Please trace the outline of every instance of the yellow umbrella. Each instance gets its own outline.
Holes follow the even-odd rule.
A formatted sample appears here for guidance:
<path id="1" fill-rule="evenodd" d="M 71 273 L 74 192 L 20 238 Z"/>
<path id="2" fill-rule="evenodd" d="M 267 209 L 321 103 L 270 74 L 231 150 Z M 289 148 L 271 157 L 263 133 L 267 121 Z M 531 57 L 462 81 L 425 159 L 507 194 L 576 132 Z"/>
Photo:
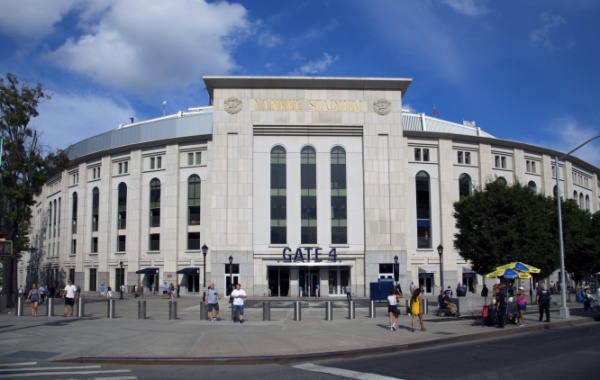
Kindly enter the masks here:
<path id="1" fill-rule="evenodd" d="M 541 273 L 541 270 L 531 265 L 516 261 L 502 266 L 497 267 L 496 270 L 512 269 L 520 272 L 531 273 L 538 274 L 536 273 Z M 522 277 L 525 278 L 530 278 L 528 277 Z"/>
<path id="2" fill-rule="evenodd" d="M 522 272 L 511 268 L 503 268 L 499 267 L 494 271 L 485 275 L 486 278 L 492 278 L 503 277 L 509 279 L 515 279 L 517 278 L 522 279 L 531 278 L 530 274 L 526 272 Z"/>

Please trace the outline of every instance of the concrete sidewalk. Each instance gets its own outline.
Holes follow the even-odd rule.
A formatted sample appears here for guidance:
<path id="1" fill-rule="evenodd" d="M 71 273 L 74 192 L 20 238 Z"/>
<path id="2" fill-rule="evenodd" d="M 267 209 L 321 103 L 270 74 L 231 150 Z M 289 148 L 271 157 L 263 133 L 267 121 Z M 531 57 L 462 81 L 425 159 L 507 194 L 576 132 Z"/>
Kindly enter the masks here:
<path id="1" fill-rule="evenodd" d="M 558 310 L 552 310 L 550 323 L 538 322 L 535 305 L 530 305 L 525 327 L 507 325 L 505 329 L 490 327 L 472 326 L 474 320 L 467 318 L 443 318 L 429 315 L 424 318 L 427 331 L 423 332 L 417 327 L 415 332 L 410 332 L 410 316 L 403 314 L 400 318 L 398 331 L 390 331 L 386 303 L 377 303 L 375 318 L 369 318 L 369 300 L 356 300 L 355 319 L 349 319 L 346 300 L 333 301 L 333 320 L 325 321 L 324 301 L 302 303 L 301 321 L 294 321 L 293 299 L 264 299 L 271 302 L 270 321 L 263 321 L 263 299 L 246 301 L 245 324 L 235 323 L 230 320 L 231 312 L 227 300 L 221 300 L 220 322 L 200 321 L 200 299 L 196 297 L 177 298 L 177 320 L 169 320 L 169 301 L 156 297 L 146 298 L 146 319 L 138 319 L 138 299 L 129 298 L 115 300 L 115 318 L 108 318 L 108 303 L 107 299 L 91 298 L 85 299 L 85 317 L 62 317 L 63 306 L 62 299 L 55 300 L 55 317 L 46 317 L 46 306 L 40 306 L 37 319 L 30 316 L 29 305 L 25 305 L 25 316 L 15 317 L 15 309 L 4 310 L 0 316 L 0 357 L 17 359 L 60 360 L 83 362 L 156 363 L 191 363 L 198 364 L 280 362 L 322 359 L 353 355 L 373 354 L 481 339 L 486 337 L 518 334 L 536 329 L 546 329 L 584 323 L 594 323 L 595 312 L 584 313 L 580 304 L 570 304 L 571 320 L 558 320 Z"/>

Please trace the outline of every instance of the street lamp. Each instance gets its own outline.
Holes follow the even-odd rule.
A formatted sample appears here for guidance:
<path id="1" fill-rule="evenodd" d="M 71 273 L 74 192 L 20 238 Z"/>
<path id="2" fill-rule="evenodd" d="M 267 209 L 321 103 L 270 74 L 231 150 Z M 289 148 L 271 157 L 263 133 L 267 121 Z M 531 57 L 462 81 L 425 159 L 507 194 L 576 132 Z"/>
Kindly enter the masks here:
<path id="1" fill-rule="evenodd" d="M 124 280 L 123 265 L 123 261 L 120 261 L 120 280 L 121 278 L 120 285 L 120 300 L 123 300 L 123 292 Z"/>
<path id="2" fill-rule="evenodd" d="M 440 277 L 440 285 L 441 291 L 442 293 L 444 289 L 443 284 L 443 252 L 444 248 L 442 244 L 440 244 L 437 248 L 437 250 L 439 255 Z"/>
<path id="3" fill-rule="evenodd" d="M 560 267 L 561 301 L 561 305 L 559 309 L 559 319 L 570 319 L 570 315 L 569 310 L 566 304 L 566 287 L 565 276 L 564 253 L 564 248 L 562 226 L 561 203 L 559 176 L 559 160 L 562 160 L 588 143 L 600 137 L 599 135 L 586 141 L 561 157 L 555 156 L 555 166 L 556 188 L 556 196 L 557 202 L 559 235 L 560 253 Z"/>
<path id="4" fill-rule="evenodd" d="M 207 245 L 205 243 L 201 248 L 202 253 L 204 258 L 204 269 L 203 284 L 203 288 L 206 288 L 206 257 L 209 249 Z"/>
<path id="5" fill-rule="evenodd" d="M 233 282 L 232 269 L 233 257 L 231 256 L 229 256 L 228 260 L 229 260 L 230 278 L 230 288 L 231 290 L 233 286 Z"/>
<path id="6" fill-rule="evenodd" d="M 399 281 L 399 272 L 398 257 L 396 254 L 394 257 L 394 265 L 393 269 L 394 275 L 394 280 L 395 282 Z"/>

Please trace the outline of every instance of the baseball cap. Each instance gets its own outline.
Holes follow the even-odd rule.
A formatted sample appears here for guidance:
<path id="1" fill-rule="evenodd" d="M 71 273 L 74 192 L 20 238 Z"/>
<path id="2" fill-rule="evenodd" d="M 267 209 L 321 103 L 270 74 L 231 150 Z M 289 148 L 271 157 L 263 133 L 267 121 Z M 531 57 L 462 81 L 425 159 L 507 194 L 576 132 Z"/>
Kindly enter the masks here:
<path id="1" fill-rule="evenodd" d="M 525 290 L 524 287 L 520 287 L 517 289 L 521 290 Z"/>

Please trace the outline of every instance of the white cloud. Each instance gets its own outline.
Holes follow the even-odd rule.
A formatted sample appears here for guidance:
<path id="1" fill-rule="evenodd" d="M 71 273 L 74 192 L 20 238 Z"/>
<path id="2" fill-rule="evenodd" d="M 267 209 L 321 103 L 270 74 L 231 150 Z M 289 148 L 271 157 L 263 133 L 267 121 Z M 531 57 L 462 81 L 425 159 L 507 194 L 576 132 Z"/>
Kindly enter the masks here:
<path id="1" fill-rule="evenodd" d="M 42 102 L 39 107 L 39 116 L 32 121 L 33 126 L 42 134 L 41 141 L 50 147 L 64 149 L 72 144 L 116 128 L 120 124 L 129 123 L 129 118 L 135 116 L 132 107 L 126 103 L 119 104 L 112 99 L 97 95 L 89 95 L 52 93 L 52 99 Z"/>
<path id="2" fill-rule="evenodd" d="M 541 13 L 540 17 L 541 25 L 539 28 L 530 33 L 530 40 L 533 46 L 541 46 L 550 52 L 554 52 L 560 48 L 554 40 L 558 38 L 554 32 L 562 25 L 568 22 L 560 15 L 551 13 L 546 11 Z M 570 48 L 574 43 L 572 38 L 567 38 L 567 42 L 563 45 Z"/>
<path id="3" fill-rule="evenodd" d="M 281 36 L 268 32 L 261 32 L 258 37 L 258 41 L 259 45 L 264 47 L 271 48 L 275 47 L 281 44 L 282 44 L 283 40 Z"/>
<path id="4" fill-rule="evenodd" d="M 488 13 L 487 7 L 482 6 L 481 1 L 471 0 L 444 0 L 444 3 L 451 7 L 456 13 L 462 14 L 474 17 L 482 15 Z"/>
<path id="5" fill-rule="evenodd" d="M 203 0 L 172 0 L 167 2 L 154 0 L 118 1 L 104 8 L 94 1 L 81 13 L 80 26 L 84 26 L 87 32 L 81 36 L 68 38 L 62 46 L 47 55 L 54 65 L 88 77 L 100 84 L 122 90 L 142 94 L 165 88 L 181 88 L 199 80 L 203 73 L 210 74 L 227 73 L 236 67 L 231 55 L 232 48 L 237 42 L 237 38 L 251 32 L 253 26 L 246 20 L 247 12 L 241 5 L 220 2 L 208 4 Z"/>
<path id="6" fill-rule="evenodd" d="M 340 58 L 337 56 L 332 56 L 326 53 L 324 53 L 322 58 L 317 60 L 310 61 L 306 63 L 292 71 L 289 75 L 295 76 L 296 75 L 304 76 L 305 75 L 313 75 L 324 72 L 331 64 Z"/>
<path id="7" fill-rule="evenodd" d="M 54 32 L 55 25 L 78 3 L 78 0 L 48 1 L 48 0 L 4 0 L 0 2 L 0 33 L 9 36 L 36 40 L 40 40 Z"/>

